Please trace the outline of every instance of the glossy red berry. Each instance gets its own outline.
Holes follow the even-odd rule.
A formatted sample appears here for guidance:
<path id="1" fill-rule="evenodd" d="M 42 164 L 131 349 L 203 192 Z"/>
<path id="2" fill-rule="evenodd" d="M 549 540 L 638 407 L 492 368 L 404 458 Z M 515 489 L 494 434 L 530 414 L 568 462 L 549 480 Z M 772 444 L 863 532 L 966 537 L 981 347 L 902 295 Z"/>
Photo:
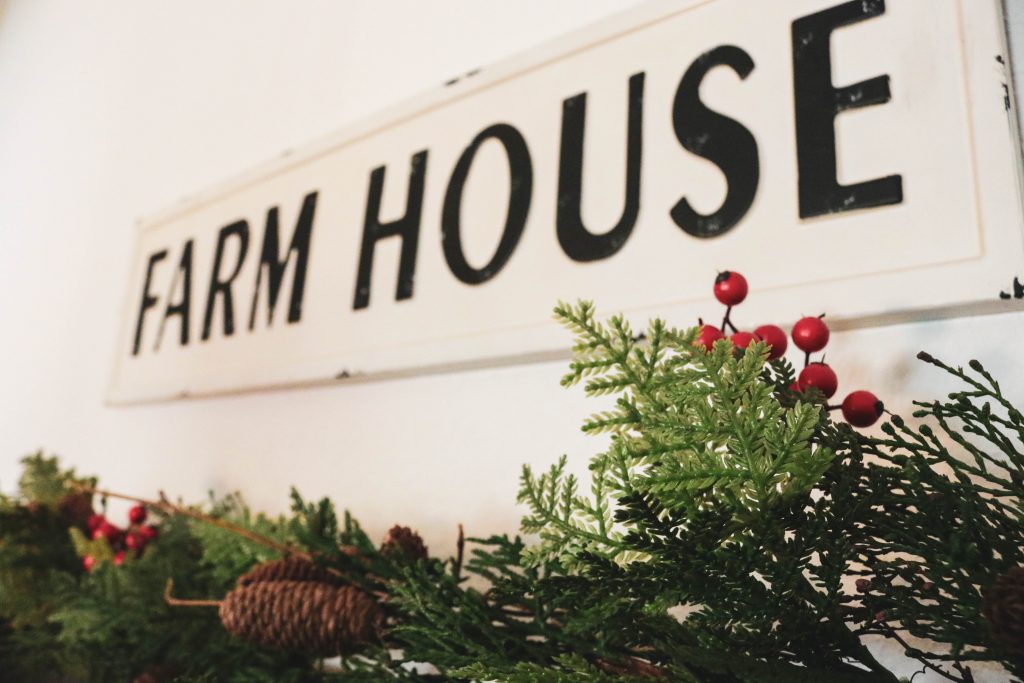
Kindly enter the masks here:
<path id="1" fill-rule="evenodd" d="M 844 400 L 841 407 L 843 415 L 847 422 L 856 427 L 870 427 L 880 418 L 884 411 L 884 405 L 875 395 L 867 391 L 860 390 L 850 393 Z"/>
<path id="2" fill-rule="evenodd" d="M 113 562 L 115 566 L 120 566 L 123 564 L 126 554 L 127 553 L 123 550 L 116 553 L 114 557 Z"/>
<path id="3" fill-rule="evenodd" d="M 799 376 L 798 381 L 802 391 L 805 391 L 811 387 L 817 388 L 827 398 L 833 397 L 838 387 L 838 378 L 835 372 L 827 365 L 823 363 L 811 363 L 802 370 Z"/>
<path id="4" fill-rule="evenodd" d="M 107 520 L 103 515 L 94 513 L 89 518 L 87 523 L 87 527 L 90 532 L 93 532 L 101 526 Z"/>
<path id="5" fill-rule="evenodd" d="M 147 543 L 157 538 L 159 534 L 159 530 L 157 527 L 150 525 L 145 525 L 138 528 L 137 532 L 144 542 Z"/>
<path id="6" fill-rule="evenodd" d="M 124 538 L 124 545 L 126 549 L 131 550 L 141 551 L 146 544 L 146 540 L 140 531 L 133 531 L 126 534 Z"/>
<path id="7" fill-rule="evenodd" d="M 702 346 L 705 350 L 711 352 L 714 342 L 724 338 L 724 334 L 715 326 L 706 324 L 701 327 L 699 335 L 694 344 Z"/>
<path id="8" fill-rule="evenodd" d="M 776 325 L 762 325 L 755 330 L 755 334 L 770 347 L 769 358 L 773 360 L 780 358 L 784 355 L 788 347 L 788 340 L 784 331 Z"/>
<path id="9" fill-rule="evenodd" d="M 795 324 L 792 330 L 792 337 L 795 345 L 807 354 L 819 351 L 825 347 L 829 340 L 830 333 L 828 327 L 822 319 L 815 317 L 804 317 Z"/>
<path id="10" fill-rule="evenodd" d="M 730 338 L 734 346 L 738 350 L 744 350 L 754 343 L 760 341 L 756 334 L 748 332 L 738 332 L 733 334 Z"/>
<path id="11" fill-rule="evenodd" d="M 122 532 L 118 527 L 106 521 L 105 521 L 96 529 L 95 529 L 92 535 L 93 540 L 107 539 L 108 543 L 113 544 L 119 541 L 121 536 Z"/>
<path id="12" fill-rule="evenodd" d="M 96 559 L 92 555 L 87 555 L 82 558 L 82 565 L 85 572 L 91 572 L 94 567 L 96 563 Z"/>
<path id="13" fill-rule="evenodd" d="M 736 272 L 725 271 L 720 273 L 716 278 L 714 288 L 714 294 L 717 300 L 727 306 L 734 306 L 739 304 L 746 298 L 748 291 L 748 284 L 744 276 Z"/>
<path id="14" fill-rule="evenodd" d="M 141 524 L 147 519 L 147 508 L 143 505 L 139 504 L 134 506 L 129 510 L 128 516 L 131 524 Z"/>

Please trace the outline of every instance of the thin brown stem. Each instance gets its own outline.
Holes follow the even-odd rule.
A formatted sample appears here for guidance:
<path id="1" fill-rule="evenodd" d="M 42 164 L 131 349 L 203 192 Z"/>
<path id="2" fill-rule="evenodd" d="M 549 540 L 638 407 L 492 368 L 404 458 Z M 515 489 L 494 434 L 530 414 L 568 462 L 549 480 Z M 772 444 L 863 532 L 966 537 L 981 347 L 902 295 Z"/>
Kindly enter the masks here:
<path id="1" fill-rule="evenodd" d="M 166 603 L 171 606 L 198 607 L 219 607 L 223 601 L 215 600 L 197 600 L 181 599 L 173 597 L 173 579 L 168 579 L 164 593 L 164 599 Z"/>
<path id="2" fill-rule="evenodd" d="M 170 515 L 184 516 L 228 531 L 244 538 L 254 543 L 267 547 L 283 554 L 295 556 L 312 561 L 312 556 L 306 552 L 252 531 L 234 523 L 171 502 L 161 490 L 159 500 L 151 500 L 91 487 L 82 487 L 81 492 L 88 493 L 136 502 Z"/>
<path id="3" fill-rule="evenodd" d="M 732 306 L 727 306 L 726 312 L 723 318 L 721 329 L 722 333 L 725 334 L 727 333 L 730 327 L 735 334 L 738 330 L 731 320 L 731 316 Z"/>

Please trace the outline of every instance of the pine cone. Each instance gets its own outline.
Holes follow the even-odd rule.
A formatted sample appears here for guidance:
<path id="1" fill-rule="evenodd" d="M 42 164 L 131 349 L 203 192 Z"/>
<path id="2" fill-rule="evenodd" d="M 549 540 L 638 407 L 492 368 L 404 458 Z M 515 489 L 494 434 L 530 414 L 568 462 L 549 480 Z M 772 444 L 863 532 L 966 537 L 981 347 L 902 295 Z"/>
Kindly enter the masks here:
<path id="1" fill-rule="evenodd" d="M 322 567 L 302 557 L 291 556 L 281 559 L 261 563 L 239 578 L 237 583 L 239 587 L 261 582 L 280 581 L 318 582 L 334 586 L 344 585 L 344 581 L 339 577 L 329 572 Z"/>
<path id="2" fill-rule="evenodd" d="M 1024 656 L 1024 567 L 1018 566 L 1011 569 L 999 576 L 991 587 L 984 591 L 983 612 L 990 625 L 993 636 L 1015 655 Z"/>
<path id="3" fill-rule="evenodd" d="M 65 494 L 57 503 L 57 507 L 60 514 L 69 524 L 85 528 L 90 517 L 94 512 L 90 495 L 79 493 Z"/>
<path id="4" fill-rule="evenodd" d="M 387 533 L 382 544 L 381 550 L 384 555 L 389 556 L 400 554 L 411 560 L 425 559 L 429 556 L 427 549 L 420 535 L 408 527 L 394 525 Z"/>
<path id="5" fill-rule="evenodd" d="M 372 598 L 354 586 L 334 586 L 312 581 L 284 581 L 262 581 L 238 586 L 227 595 L 219 607 L 220 617 L 225 629 L 236 636 L 264 647 L 302 651 L 317 656 L 328 657 L 353 653 L 377 639 L 384 622 L 384 614 Z"/>

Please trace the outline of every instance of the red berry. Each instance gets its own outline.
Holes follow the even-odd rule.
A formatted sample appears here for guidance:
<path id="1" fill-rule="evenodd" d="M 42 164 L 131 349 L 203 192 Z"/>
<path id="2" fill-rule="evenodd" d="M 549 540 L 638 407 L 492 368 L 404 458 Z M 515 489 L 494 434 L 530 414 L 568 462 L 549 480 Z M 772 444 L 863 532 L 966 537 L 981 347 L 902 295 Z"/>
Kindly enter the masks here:
<path id="1" fill-rule="evenodd" d="M 146 540 L 139 531 L 133 531 L 126 534 L 124 540 L 125 549 L 141 551 L 146 544 Z"/>
<path id="2" fill-rule="evenodd" d="M 828 342 L 830 333 L 828 328 L 822 319 L 815 317 L 804 317 L 795 324 L 792 330 L 792 337 L 796 346 L 805 352 L 811 353 L 822 350 Z"/>
<path id="3" fill-rule="evenodd" d="M 82 565 L 85 572 L 91 572 L 96 563 L 96 559 L 91 555 L 87 555 L 82 558 Z"/>
<path id="4" fill-rule="evenodd" d="M 823 363 L 811 363 L 804 368 L 800 373 L 798 381 L 803 392 L 810 387 L 815 387 L 824 394 L 826 398 L 832 397 L 835 393 L 838 387 L 838 379 L 834 371 L 827 365 Z"/>
<path id="5" fill-rule="evenodd" d="M 756 334 L 748 332 L 738 332 L 729 337 L 737 350 L 744 350 L 754 343 L 760 341 Z"/>
<path id="6" fill-rule="evenodd" d="M 746 297 L 748 292 L 748 284 L 744 276 L 736 272 L 724 271 L 719 274 L 716 278 L 714 288 L 714 294 L 717 300 L 723 304 L 729 306 L 739 305 Z"/>
<path id="7" fill-rule="evenodd" d="M 701 328 L 700 333 L 694 344 L 702 347 L 707 351 L 710 352 L 715 341 L 725 338 L 723 334 L 716 326 L 704 324 Z"/>
<path id="8" fill-rule="evenodd" d="M 105 521 L 94 531 L 92 536 L 93 540 L 106 539 L 110 544 L 114 544 L 120 540 L 122 532 L 118 527 L 106 521 Z"/>
<path id="9" fill-rule="evenodd" d="M 113 562 L 115 566 L 121 566 L 123 563 L 125 558 L 126 552 L 123 550 L 116 553 L 114 557 Z"/>
<path id="10" fill-rule="evenodd" d="M 844 400 L 842 404 L 842 413 L 847 422 L 856 427 L 868 427 L 877 422 L 884 410 L 884 404 L 871 392 L 861 390 L 850 393 Z"/>
<path id="11" fill-rule="evenodd" d="M 134 506 L 130 509 L 128 514 L 130 523 L 133 524 L 141 524 L 147 519 L 147 508 L 143 505 L 139 504 Z"/>
<path id="12" fill-rule="evenodd" d="M 922 585 L 922 589 L 926 592 L 930 592 L 935 589 L 935 585 L 932 581 L 927 581 Z"/>
<path id="13" fill-rule="evenodd" d="M 93 532 L 101 526 L 107 520 L 103 515 L 93 513 L 89 518 L 87 523 L 87 527 L 90 532 Z"/>
<path id="14" fill-rule="evenodd" d="M 157 527 L 150 525 L 145 525 L 138 528 L 137 532 L 145 544 L 157 538 L 159 534 L 159 530 Z"/>
<path id="15" fill-rule="evenodd" d="M 858 592 L 866 593 L 866 592 L 870 591 L 872 584 L 871 580 L 866 578 L 859 578 L 856 582 L 856 588 Z"/>
<path id="16" fill-rule="evenodd" d="M 755 329 L 755 334 L 770 346 L 769 359 L 778 359 L 784 355 L 788 346 L 788 340 L 784 331 L 780 328 L 774 325 L 764 325 Z"/>
<path id="17" fill-rule="evenodd" d="M 877 611 L 874 616 L 875 621 L 880 622 L 886 622 L 886 611 Z"/>

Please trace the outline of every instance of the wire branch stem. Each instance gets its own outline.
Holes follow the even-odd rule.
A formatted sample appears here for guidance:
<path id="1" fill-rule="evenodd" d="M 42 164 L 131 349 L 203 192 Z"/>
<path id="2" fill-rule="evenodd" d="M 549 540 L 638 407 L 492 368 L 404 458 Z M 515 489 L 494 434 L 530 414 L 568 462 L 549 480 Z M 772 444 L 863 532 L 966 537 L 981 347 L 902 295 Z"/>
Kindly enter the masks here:
<path id="1" fill-rule="evenodd" d="M 269 548 L 286 555 L 296 556 L 312 561 L 312 557 L 309 553 L 255 532 L 223 519 L 212 516 L 187 507 L 172 503 L 161 490 L 159 500 L 152 500 L 110 491 L 93 487 L 82 487 L 81 492 L 140 503 L 150 508 L 158 510 L 168 515 L 184 516 L 228 531 L 244 538 L 252 542 Z"/>
<path id="2" fill-rule="evenodd" d="M 218 600 L 194 600 L 175 598 L 173 595 L 173 579 L 168 578 L 164 593 L 164 599 L 166 603 L 171 606 L 194 607 L 220 607 L 222 601 Z"/>

